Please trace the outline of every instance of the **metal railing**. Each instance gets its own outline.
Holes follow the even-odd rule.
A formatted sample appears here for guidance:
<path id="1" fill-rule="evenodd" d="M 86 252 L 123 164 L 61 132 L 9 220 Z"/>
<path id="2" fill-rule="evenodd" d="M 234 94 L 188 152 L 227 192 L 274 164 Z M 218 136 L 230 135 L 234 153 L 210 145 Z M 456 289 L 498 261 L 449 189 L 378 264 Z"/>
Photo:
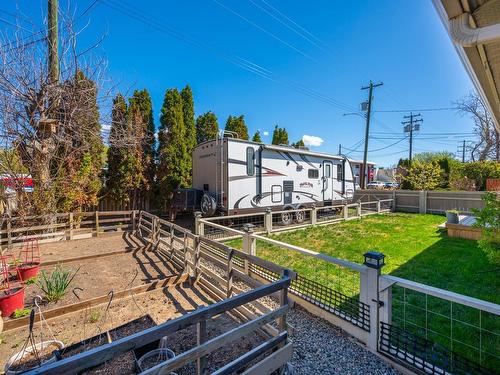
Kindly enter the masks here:
<path id="1" fill-rule="evenodd" d="M 216 225 L 196 225 L 196 233 L 201 235 L 220 240 L 230 238 L 231 234 L 227 229 L 243 230 L 244 226 L 248 224 L 253 224 L 255 233 L 268 233 L 292 230 L 306 227 L 312 225 L 325 225 L 345 220 L 359 219 L 364 216 L 376 213 L 382 213 L 391 211 L 393 207 L 393 199 L 384 199 L 375 201 L 354 203 L 343 205 L 325 206 L 304 208 L 276 211 L 267 210 L 261 213 L 235 215 L 209 218 L 203 218 L 203 221 L 211 223 Z M 202 216 L 198 214 L 198 220 Z"/>
<path id="2" fill-rule="evenodd" d="M 392 306 L 389 320 L 381 324 L 380 345 L 378 350 L 418 370 L 434 374 L 463 374 L 487 374 L 500 367 L 500 306 L 492 303 L 388 275 L 382 275 L 381 282 L 391 289 L 392 298 L 389 302 Z"/>

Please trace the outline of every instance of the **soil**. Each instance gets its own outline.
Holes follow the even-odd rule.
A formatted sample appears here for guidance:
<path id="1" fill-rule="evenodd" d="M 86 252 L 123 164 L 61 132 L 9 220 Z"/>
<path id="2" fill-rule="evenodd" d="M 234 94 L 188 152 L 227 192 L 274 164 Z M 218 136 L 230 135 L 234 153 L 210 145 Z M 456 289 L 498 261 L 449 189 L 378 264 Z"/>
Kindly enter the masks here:
<path id="1" fill-rule="evenodd" d="M 162 280 L 180 273 L 175 269 L 167 257 L 161 253 L 144 248 L 138 248 L 128 253 L 76 262 L 62 263 L 63 268 L 68 268 L 77 273 L 63 298 L 56 302 L 44 302 L 44 308 L 49 309 L 79 302 L 79 298 L 71 291 L 77 287 L 84 290 L 76 292 L 80 299 L 84 300 L 108 294 L 112 290 L 117 291 L 157 280 Z M 26 285 L 26 307 L 33 307 L 33 298 L 37 295 L 44 296 L 38 284 Z M 49 275 L 56 266 L 41 267 Z"/>
<path id="2" fill-rule="evenodd" d="M 53 352 L 59 348 L 56 344 L 52 344 L 47 347 L 43 349 L 36 352 L 27 353 L 18 361 L 14 365 L 9 368 L 9 370 L 14 371 L 26 371 L 35 367 L 37 367 L 42 363 L 46 362 L 48 360 L 54 355 Z M 30 345 L 28 344 L 27 348 L 29 349 Z"/>
<path id="3" fill-rule="evenodd" d="M 196 289 L 192 288 L 187 284 L 177 285 L 169 288 L 159 289 L 113 301 L 107 314 L 105 314 L 107 302 L 93 308 L 65 315 L 48 321 L 50 333 L 45 323 L 43 327 L 43 336 L 45 340 L 54 338 L 63 342 L 66 346 L 97 335 L 102 332 L 112 329 L 145 315 L 150 315 L 156 325 L 176 318 L 203 306 L 214 302 Z M 28 326 L 2 333 L 3 338 L 0 348 L 0 367 L 4 365 L 8 358 L 20 350 L 28 334 Z M 36 342 L 40 342 L 40 323 L 35 323 L 34 333 Z M 90 319 L 97 316 L 96 320 Z"/>

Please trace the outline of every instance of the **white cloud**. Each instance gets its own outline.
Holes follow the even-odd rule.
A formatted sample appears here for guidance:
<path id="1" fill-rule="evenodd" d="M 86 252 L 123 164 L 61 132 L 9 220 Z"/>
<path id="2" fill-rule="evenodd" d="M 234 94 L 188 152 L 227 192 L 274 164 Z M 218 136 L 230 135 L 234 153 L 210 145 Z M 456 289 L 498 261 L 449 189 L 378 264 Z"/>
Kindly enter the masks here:
<path id="1" fill-rule="evenodd" d="M 307 135 L 303 135 L 302 139 L 306 147 L 307 146 L 320 146 L 322 145 L 324 141 L 322 138 L 315 136 Z"/>
<path id="2" fill-rule="evenodd" d="M 263 131 L 263 135 L 265 136 L 269 136 L 269 132 L 267 131 Z"/>
<path id="3" fill-rule="evenodd" d="M 110 131 L 111 127 L 111 125 L 109 124 L 101 124 L 101 130 L 104 132 Z"/>

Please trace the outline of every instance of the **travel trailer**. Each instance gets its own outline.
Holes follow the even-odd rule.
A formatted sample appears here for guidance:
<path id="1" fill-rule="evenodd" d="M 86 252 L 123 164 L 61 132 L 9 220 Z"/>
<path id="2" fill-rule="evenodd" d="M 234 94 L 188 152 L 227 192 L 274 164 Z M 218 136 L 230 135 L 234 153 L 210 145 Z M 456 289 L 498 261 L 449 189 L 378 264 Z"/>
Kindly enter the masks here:
<path id="1" fill-rule="evenodd" d="M 262 212 L 267 208 L 274 210 L 298 209 L 314 205 L 318 206 L 333 205 L 346 202 L 353 198 L 355 186 L 351 165 L 346 157 L 327 154 L 287 146 L 262 144 L 233 138 L 224 138 L 200 143 L 193 151 L 193 189 L 184 189 L 174 192 L 173 209 L 177 211 L 186 210 L 200 210 L 204 216 L 212 216 L 216 214 L 229 215 L 254 212 Z"/>

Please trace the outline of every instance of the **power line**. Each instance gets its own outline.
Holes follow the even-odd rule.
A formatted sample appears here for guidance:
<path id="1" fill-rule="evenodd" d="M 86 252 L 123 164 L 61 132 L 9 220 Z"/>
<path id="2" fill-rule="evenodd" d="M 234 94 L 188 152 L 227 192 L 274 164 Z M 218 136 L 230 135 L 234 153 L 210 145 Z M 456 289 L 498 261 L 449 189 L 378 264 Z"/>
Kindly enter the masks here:
<path id="1" fill-rule="evenodd" d="M 270 16 L 281 24 L 313 45 L 324 52 L 329 52 L 328 50 L 324 48 L 321 44 L 318 43 L 295 27 L 291 26 L 290 23 L 285 22 L 283 19 L 277 16 L 263 6 L 257 3 L 256 1 L 252 0 L 247 0 L 251 3 L 256 7 L 264 12 Z"/>
<path id="2" fill-rule="evenodd" d="M 278 77 L 271 71 L 259 65 L 245 59 L 227 54 L 227 53 L 174 28 L 157 20 L 152 16 L 142 11 L 138 8 L 126 3 L 123 1 L 118 2 L 114 0 L 100 0 L 105 4 L 116 11 L 128 17 L 145 24 L 158 31 L 169 35 L 181 41 L 207 51 L 215 56 L 225 60 L 234 65 L 270 81 L 290 87 L 296 91 L 312 98 L 343 110 L 352 110 L 354 107 L 347 105 L 296 82 Z"/>
<path id="3" fill-rule="evenodd" d="M 318 61 L 300 49 L 289 43 L 276 35 L 270 31 L 259 25 L 253 21 L 244 16 L 230 7 L 222 3 L 217 0 L 211 0 L 215 3 L 224 9 L 243 20 L 254 27 L 261 31 L 270 36 L 284 45 L 305 57 L 310 60 L 316 63 L 320 63 Z"/>
<path id="4" fill-rule="evenodd" d="M 438 111 L 459 110 L 459 108 L 457 107 L 442 107 L 440 108 L 433 108 L 413 109 L 404 109 L 384 110 L 380 110 L 374 111 L 372 112 L 381 113 L 389 113 L 408 112 L 413 112 L 411 111 L 418 112 L 423 112 Z"/>

